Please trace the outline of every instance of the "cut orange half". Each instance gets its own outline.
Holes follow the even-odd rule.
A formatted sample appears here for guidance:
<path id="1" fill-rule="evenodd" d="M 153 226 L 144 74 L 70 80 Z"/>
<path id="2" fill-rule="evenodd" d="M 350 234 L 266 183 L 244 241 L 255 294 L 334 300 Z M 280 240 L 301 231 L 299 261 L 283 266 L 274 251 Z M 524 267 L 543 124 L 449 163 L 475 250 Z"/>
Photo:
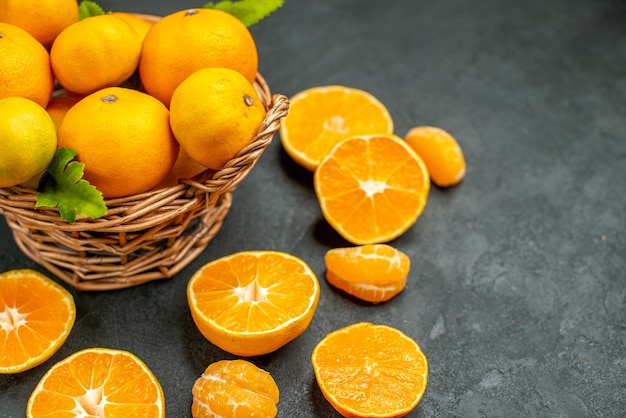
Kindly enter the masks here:
<path id="1" fill-rule="evenodd" d="M 327 251 L 325 257 L 326 271 L 326 279 L 333 286 L 357 298 L 374 303 L 388 301 L 399 293 L 405 288 L 410 267 L 410 259 L 406 254 L 386 244 L 371 244 L 356 247 L 336 248 Z"/>
<path id="2" fill-rule="evenodd" d="M 343 139 L 353 136 L 373 134 L 393 134 L 393 122 L 389 112 L 386 108 L 378 99 L 368 92 L 358 89 L 335 85 L 310 88 L 299 93 L 290 98 L 290 107 L 288 115 L 282 119 L 280 129 L 280 136 L 283 146 L 288 154 L 295 162 L 313 172 L 321 161 L 335 145 Z"/>
<path id="3" fill-rule="evenodd" d="M 104 348 L 88 348 L 77 352 L 55 364 L 41 379 L 33 391 L 27 403 L 27 418 L 46 417 L 96 417 L 119 418 L 135 417 L 142 418 L 165 418 L 164 397 L 161 385 L 148 367 L 136 355 L 123 350 Z"/>
<path id="4" fill-rule="evenodd" d="M 63 287 L 39 272 L 26 269 L 8 271 L 0 274 L 0 374 L 18 373 L 32 368 L 48 360 L 62 345 L 70 333 L 76 317 L 75 305 L 72 295 Z"/>
<path id="5" fill-rule="evenodd" d="M 193 418 L 209 418 L 220 417 L 243 418 L 253 417 L 264 418 L 272 418 L 276 416 L 279 399 L 279 390 L 272 376 L 266 371 L 243 359 L 221 360 L 209 365 L 200 378 L 196 380 L 192 389 L 193 401 L 191 410 Z"/>
<path id="6" fill-rule="evenodd" d="M 317 344 L 312 353 L 312 363 L 318 385 L 327 401 L 344 417 L 403 417 L 416 407 L 425 392 L 428 376 L 428 367 L 427 360 L 417 343 L 401 331 L 388 326 L 363 322 L 348 326 L 330 333 Z"/>
<path id="7" fill-rule="evenodd" d="M 190 279 L 187 289 L 187 295 L 192 317 L 199 330 L 209 341 L 225 351 L 239 356 L 252 356 L 270 353 L 285 345 L 305 331 L 312 319 L 318 303 L 320 290 L 318 280 L 311 268 L 302 260 L 287 253 L 272 251 L 246 251 L 229 255 L 213 261 L 200 268 Z"/>
<path id="8" fill-rule="evenodd" d="M 416 221 L 425 207 L 430 187 L 430 181 L 428 171 L 422 159 L 400 138 L 394 135 L 372 135 L 345 139 L 336 145 L 320 164 L 314 173 L 314 187 L 324 217 L 333 228 L 348 241 L 356 245 L 383 243 L 398 237 L 408 230 Z"/>

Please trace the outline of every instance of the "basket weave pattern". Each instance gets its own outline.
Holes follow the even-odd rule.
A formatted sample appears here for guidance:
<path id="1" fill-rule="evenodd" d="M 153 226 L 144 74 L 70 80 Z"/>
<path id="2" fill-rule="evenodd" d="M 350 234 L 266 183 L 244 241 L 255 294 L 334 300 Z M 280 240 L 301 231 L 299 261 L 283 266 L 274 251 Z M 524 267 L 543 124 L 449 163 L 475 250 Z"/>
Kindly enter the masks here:
<path id="1" fill-rule="evenodd" d="M 61 218 L 57 209 L 35 209 L 36 191 L 23 187 L 0 188 L 0 214 L 4 215 L 18 247 L 31 259 L 79 290 L 110 290 L 130 287 L 154 280 L 172 277 L 197 257 L 219 230 L 231 206 L 233 191 L 252 169 L 279 128 L 281 118 L 287 115 L 289 103 L 285 96 L 278 94 L 272 96 L 263 77 L 258 74 L 254 86 L 266 106 L 267 112 L 257 134 L 250 144 L 220 170 L 207 170 L 192 179 L 181 180 L 174 186 L 126 197 L 106 200 L 108 211 L 106 216 L 95 220 L 80 217 L 72 225 Z"/>

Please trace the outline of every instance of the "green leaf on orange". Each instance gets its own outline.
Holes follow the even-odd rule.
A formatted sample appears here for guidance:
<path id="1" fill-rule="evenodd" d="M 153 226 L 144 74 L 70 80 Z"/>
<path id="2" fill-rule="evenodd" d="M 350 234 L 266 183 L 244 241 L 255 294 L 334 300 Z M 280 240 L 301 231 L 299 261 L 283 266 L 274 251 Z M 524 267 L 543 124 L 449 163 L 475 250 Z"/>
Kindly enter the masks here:
<path id="1" fill-rule="evenodd" d="M 84 164 L 73 160 L 77 153 L 70 148 L 62 147 L 57 149 L 54 157 L 41 180 L 35 206 L 35 210 L 46 207 L 51 208 L 58 207 L 60 216 L 68 222 L 74 223 L 78 214 L 89 218 L 96 219 L 106 215 L 107 209 L 102 193 L 87 181 L 82 179 L 84 172 Z"/>
<path id="2" fill-rule="evenodd" d="M 79 5 L 79 20 L 89 17 L 105 14 L 104 10 L 95 1 L 87 0 L 82 0 Z"/>
<path id="3" fill-rule="evenodd" d="M 217 3 L 211 2 L 206 3 L 203 7 L 208 8 L 215 8 L 227 12 L 241 20 L 247 27 L 249 27 L 257 23 L 275 11 L 283 5 L 284 0 L 222 0 Z"/>

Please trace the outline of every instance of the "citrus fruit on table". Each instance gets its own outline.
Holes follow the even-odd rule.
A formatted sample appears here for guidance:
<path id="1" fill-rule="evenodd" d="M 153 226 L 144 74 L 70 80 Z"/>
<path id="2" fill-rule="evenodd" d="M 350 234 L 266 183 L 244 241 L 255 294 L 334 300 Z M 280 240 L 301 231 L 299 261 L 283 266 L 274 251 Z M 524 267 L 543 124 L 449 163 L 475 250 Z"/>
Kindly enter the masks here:
<path id="1" fill-rule="evenodd" d="M 219 417 L 242 418 L 254 417 L 263 418 L 272 418 L 276 416 L 279 399 L 279 390 L 272 376 L 252 363 L 241 359 L 234 360 L 223 360 L 210 364 L 194 384 L 192 390 L 193 397 L 192 410 L 192 418 L 208 418 Z"/>
<path id="2" fill-rule="evenodd" d="M 38 104 L 31 100 L 19 97 L 0 98 L 0 150 L 0 187 L 11 187 L 26 182 L 32 178 L 41 174 L 47 167 L 53 158 L 57 147 L 57 136 L 54 124 L 49 114 Z"/>
<path id="3" fill-rule="evenodd" d="M 337 232 L 348 241 L 356 245 L 383 243 L 398 237 L 408 230 L 416 221 L 425 207 L 430 187 L 430 182 L 427 168 L 419 156 L 400 138 L 394 135 L 372 135 L 345 139 L 336 145 L 322 161 L 314 173 L 314 188 L 324 217 Z"/>
<path id="4" fill-rule="evenodd" d="M 203 166 L 217 170 L 223 168 L 226 163 L 237 155 L 255 137 L 266 114 L 264 105 L 254 88 L 239 72 L 226 68 L 205 68 L 195 72 L 183 81 L 175 90 L 170 103 L 170 123 L 173 133 L 180 145 L 190 157 Z"/>
<path id="5" fill-rule="evenodd" d="M 70 25 L 78 21 L 79 17 L 79 10 L 77 0 L 2 0 L 0 3 L 0 22 L 10 23 L 20 27 L 28 32 L 43 45 L 50 46 L 61 31 Z"/>
<path id="6" fill-rule="evenodd" d="M 61 346 L 69 335 L 75 321 L 76 313 L 73 297 L 66 289 L 37 271 L 27 269 L 6 271 L 0 275 L 0 342 L 0 374 L 11 374 L 25 371 L 41 364 L 51 357 Z"/>
<path id="7" fill-rule="evenodd" d="M 410 259 L 406 254 L 386 244 L 370 244 L 361 246 L 329 249 L 324 257 L 327 270 L 326 275 L 327 281 L 333 286 L 342 290 L 351 295 L 363 300 L 375 303 L 387 301 L 394 297 L 405 288 L 410 266 Z"/>
<path id="8" fill-rule="evenodd" d="M 390 326 L 361 322 L 334 331 L 325 336 L 315 347 L 312 354 L 312 363 L 317 383 L 325 398 L 344 417 L 403 417 L 417 406 L 425 391 L 428 378 L 428 367 L 427 360 L 417 343 L 401 331 Z"/>
<path id="9" fill-rule="evenodd" d="M 203 266 L 191 277 L 186 290 L 192 317 L 199 330 L 209 341 L 225 351 L 240 356 L 250 356 L 266 354 L 278 349 L 302 334 L 311 322 L 318 303 L 320 290 L 318 280 L 309 266 L 302 260 L 287 253 L 272 251 L 245 251 L 222 257 Z"/>
<path id="10" fill-rule="evenodd" d="M 405 136 L 405 140 L 420 156 L 428 168 L 431 180 L 437 185 L 441 187 L 448 187 L 456 185 L 464 178 L 466 171 L 466 164 L 462 150 L 455 138 L 449 133 L 441 128 L 429 126 L 419 126 L 410 130 Z"/>
<path id="11" fill-rule="evenodd" d="M 53 71 L 59 83 L 67 90 L 80 94 L 89 94 L 106 87 L 117 86 L 126 80 L 134 73 L 138 66 L 142 45 L 141 39 L 134 29 L 120 18 L 108 14 L 89 17 L 81 20 L 67 27 L 58 35 L 53 44 L 50 53 L 50 57 Z"/>
<path id="12" fill-rule="evenodd" d="M 369 93 L 358 89 L 335 85 L 327 86 L 315 87 L 302 91 L 290 98 L 290 107 L 288 115 L 282 119 L 280 129 L 280 137 L 284 148 L 290 157 L 298 164 L 312 171 L 318 166 L 321 161 L 337 143 L 346 138 L 353 136 L 373 134 L 393 134 L 393 121 L 387 109 L 379 100 Z"/>
<path id="13" fill-rule="evenodd" d="M 144 362 L 135 355 L 124 350 L 105 348 L 88 348 L 77 352 L 53 365 L 42 377 L 32 392 L 27 404 L 27 418 L 34 418 L 48 416 L 63 417 L 67 416 L 121 418 L 135 417 L 148 418 L 165 418 L 164 395 L 160 383 Z"/>
<path id="14" fill-rule="evenodd" d="M 177 158 L 179 146 L 171 132 L 169 124 L 169 112 L 161 102 L 145 93 L 130 89 L 118 87 L 113 87 L 100 90 L 82 99 L 67 111 L 59 129 L 58 138 L 60 147 L 68 147 L 78 152 L 77 159 L 85 165 L 83 177 L 98 189 L 105 198 L 121 197 L 148 191 L 160 183 L 168 174 Z"/>
<path id="15" fill-rule="evenodd" d="M 54 77 L 50 64 L 50 57 L 47 51 L 34 37 L 24 30 L 16 26 L 6 23 L 0 23 L 0 73 L 0 98 L 15 97 L 24 97 L 32 100 L 45 108 L 52 95 L 54 84 Z"/>
<path id="16" fill-rule="evenodd" d="M 239 19 L 221 10 L 204 8 L 193 8 L 175 12 L 164 17 L 155 23 L 144 39 L 139 69 L 141 80 L 147 92 L 160 100 L 168 106 L 173 92 L 180 83 L 194 72 L 203 68 L 212 67 L 228 68 L 239 71 L 251 84 L 256 77 L 258 68 L 258 55 L 255 42 L 249 30 Z"/>

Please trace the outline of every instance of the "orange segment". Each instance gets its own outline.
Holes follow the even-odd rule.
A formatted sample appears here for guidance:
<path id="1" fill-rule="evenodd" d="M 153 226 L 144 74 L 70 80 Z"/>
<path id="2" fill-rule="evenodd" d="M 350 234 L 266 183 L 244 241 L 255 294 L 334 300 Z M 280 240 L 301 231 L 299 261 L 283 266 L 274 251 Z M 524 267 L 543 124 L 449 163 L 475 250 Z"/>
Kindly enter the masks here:
<path id="1" fill-rule="evenodd" d="M 424 208 L 430 188 L 430 182 L 427 168 L 419 156 L 400 138 L 394 135 L 372 135 L 346 139 L 333 148 L 320 164 L 314 175 L 314 187 L 323 215 L 331 226 L 350 243 L 361 245 L 387 242 L 401 235 L 414 224 Z"/>
<path id="2" fill-rule="evenodd" d="M 346 138 L 353 136 L 376 134 L 393 134 L 393 121 L 387 109 L 379 100 L 369 93 L 358 89 L 334 85 L 328 86 L 316 87 L 302 91 L 291 98 L 289 113 L 281 122 L 280 135 L 283 146 L 292 159 L 305 168 L 314 171 L 321 161 L 337 143 Z"/>
<path id="3" fill-rule="evenodd" d="M 8 374 L 22 372 L 41 364 L 52 356 L 66 340 L 74 324 L 76 313 L 73 297 L 66 289 L 37 271 L 24 269 L 4 272 L 0 276 L 0 374 Z"/>
<path id="4" fill-rule="evenodd" d="M 192 389 L 193 398 L 192 409 L 192 418 L 210 418 L 218 416 L 237 418 L 257 417 L 262 418 L 272 418 L 276 416 L 279 399 L 279 390 L 272 376 L 264 370 L 245 360 L 239 359 L 235 360 L 223 360 L 213 363 L 207 367 L 203 374 L 195 383 Z"/>
<path id="5" fill-rule="evenodd" d="M 405 137 L 406 142 L 416 151 L 424 161 L 429 171 L 431 179 L 435 184 L 441 187 L 448 187 L 453 186 L 461 182 L 465 175 L 466 171 L 466 164 L 462 150 L 455 138 L 449 133 L 441 128 L 428 126 L 419 126 L 410 130 Z"/>
<path id="6" fill-rule="evenodd" d="M 327 270 L 326 277 L 329 283 L 351 295 L 366 301 L 376 303 L 388 301 L 404 289 L 410 266 L 410 259 L 406 254 L 388 245 L 382 244 L 374 244 L 354 247 L 330 249 L 325 256 L 325 262 Z"/>
<path id="7" fill-rule="evenodd" d="M 211 342 L 222 349 L 233 354 L 243 356 L 261 355 L 275 351 L 300 335 L 308 326 L 313 317 L 319 298 L 319 283 L 313 271 L 304 261 L 290 254 L 273 251 L 245 251 L 226 256 L 209 263 L 199 269 L 190 279 L 187 290 L 188 301 L 193 319 L 201 333 Z"/>
<path id="8" fill-rule="evenodd" d="M 420 401 L 426 389 L 428 374 L 427 360 L 417 343 L 401 331 L 388 326 L 362 322 L 332 332 L 322 339 L 315 348 L 312 354 L 312 362 L 317 382 L 325 398 L 343 417 L 403 417 L 415 408 Z"/>
<path id="9" fill-rule="evenodd" d="M 161 385 L 147 366 L 132 353 L 122 350 L 103 348 L 88 348 L 75 353 L 57 363 L 42 377 L 29 398 L 27 406 L 27 418 L 47 416 L 63 417 L 86 416 L 105 416 L 109 418 L 124 418 L 128 417 L 147 418 L 156 418 L 165 417 L 164 398 Z"/>

